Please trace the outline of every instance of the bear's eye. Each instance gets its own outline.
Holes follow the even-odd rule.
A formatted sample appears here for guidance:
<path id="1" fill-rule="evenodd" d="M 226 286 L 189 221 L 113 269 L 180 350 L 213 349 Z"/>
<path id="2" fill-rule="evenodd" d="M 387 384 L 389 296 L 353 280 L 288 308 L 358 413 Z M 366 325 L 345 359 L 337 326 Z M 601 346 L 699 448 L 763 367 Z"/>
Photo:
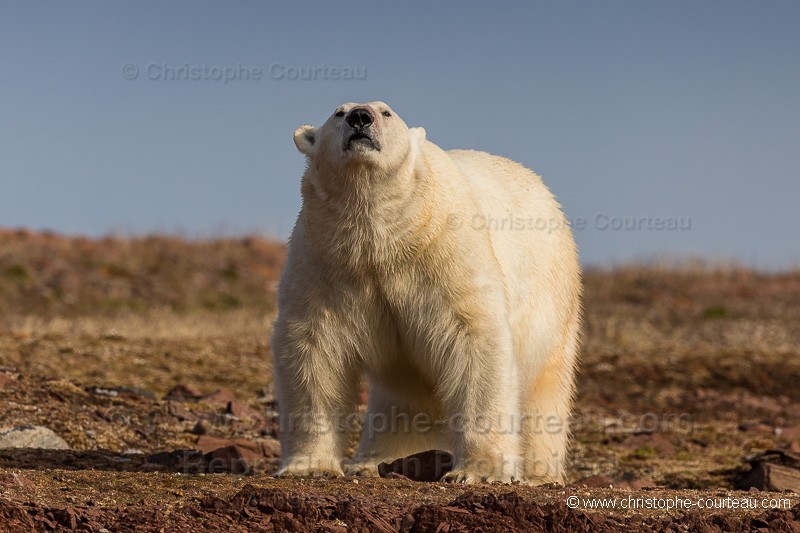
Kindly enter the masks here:
<path id="1" fill-rule="evenodd" d="M 382 114 L 385 117 L 391 117 L 391 113 L 388 111 L 383 111 Z"/>
<path id="2" fill-rule="evenodd" d="M 344 111 L 340 111 L 342 110 L 338 111 L 335 114 L 336 117 L 341 117 L 345 115 Z"/>

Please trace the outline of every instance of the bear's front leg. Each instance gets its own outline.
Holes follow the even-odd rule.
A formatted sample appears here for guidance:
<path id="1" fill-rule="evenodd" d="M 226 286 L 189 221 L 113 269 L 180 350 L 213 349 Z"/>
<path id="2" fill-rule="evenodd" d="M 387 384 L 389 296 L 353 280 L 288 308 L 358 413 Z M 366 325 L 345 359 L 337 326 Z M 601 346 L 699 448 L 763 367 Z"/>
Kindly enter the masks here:
<path id="1" fill-rule="evenodd" d="M 508 483 L 522 478 L 523 462 L 520 455 L 518 423 L 518 375 L 511 336 L 506 327 L 499 325 L 486 334 L 470 331 L 460 335 L 453 349 L 454 356 L 446 359 L 451 365 L 448 376 L 447 388 L 440 389 L 445 394 L 443 403 L 448 413 L 448 425 L 453 434 L 454 469 L 442 478 L 443 481 L 470 483 L 499 481 Z"/>
<path id="2" fill-rule="evenodd" d="M 345 341 L 336 336 L 337 330 L 326 326 L 328 319 L 309 313 L 302 315 L 284 315 L 276 322 L 272 345 L 277 386 L 281 428 L 282 462 L 278 475 L 287 477 L 342 476 L 342 460 L 349 429 L 348 418 L 354 411 L 357 397 L 359 370 L 347 356 Z"/>

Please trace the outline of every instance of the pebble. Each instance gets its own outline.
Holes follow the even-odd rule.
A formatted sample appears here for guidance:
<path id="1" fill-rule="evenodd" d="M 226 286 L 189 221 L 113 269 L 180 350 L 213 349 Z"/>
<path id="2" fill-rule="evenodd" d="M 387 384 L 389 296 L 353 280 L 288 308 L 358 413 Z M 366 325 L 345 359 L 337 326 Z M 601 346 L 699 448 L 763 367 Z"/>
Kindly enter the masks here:
<path id="1" fill-rule="evenodd" d="M 25 448 L 48 449 L 57 449 L 66 450 L 70 449 L 69 445 L 63 439 L 50 429 L 42 426 L 36 426 L 28 425 L 26 426 L 18 426 L 2 432 L 0 432 L 0 448 Z"/>

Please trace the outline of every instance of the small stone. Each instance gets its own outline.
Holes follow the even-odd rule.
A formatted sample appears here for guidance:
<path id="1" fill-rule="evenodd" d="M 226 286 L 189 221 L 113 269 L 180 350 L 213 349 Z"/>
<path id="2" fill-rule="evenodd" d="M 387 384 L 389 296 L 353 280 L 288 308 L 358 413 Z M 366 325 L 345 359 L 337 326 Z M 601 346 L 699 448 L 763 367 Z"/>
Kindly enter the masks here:
<path id="1" fill-rule="evenodd" d="M 167 408 L 168 414 L 175 417 L 179 421 L 193 421 L 197 419 L 197 415 L 194 414 L 191 410 L 184 407 L 181 403 L 174 401 L 169 401 Z"/>
<path id="2" fill-rule="evenodd" d="M 69 445 L 63 439 L 50 429 L 42 426 L 18 426 L 0 433 L 0 448 L 26 448 L 49 449 L 57 449 L 66 450 L 70 449 Z"/>
<path id="3" fill-rule="evenodd" d="M 759 422 L 754 423 L 746 423 L 740 424 L 738 428 L 740 431 L 747 432 L 757 433 L 770 434 L 776 433 L 775 428 L 771 425 Z"/>
<path id="4" fill-rule="evenodd" d="M 247 474 L 252 473 L 260 457 L 256 454 L 245 448 L 235 445 L 231 445 L 214 450 L 205 455 L 208 461 L 208 473 L 215 473 Z"/>
<path id="5" fill-rule="evenodd" d="M 196 447 L 199 451 L 204 453 L 208 466 L 208 473 L 221 473 L 248 474 L 272 462 L 280 456 L 280 445 L 275 439 L 252 440 L 248 439 L 225 439 L 204 435 L 199 437 Z"/>
<path id="6" fill-rule="evenodd" d="M 0 372 L 0 390 L 10 385 L 14 384 L 17 380 L 11 375 L 5 372 Z"/>
<path id="7" fill-rule="evenodd" d="M 410 531 L 414 526 L 416 522 L 414 515 L 410 513 L 406 513 L 403 518 L 401 522 L 400 527 L 401 531 Z"/>
<path id="8" fill-rule="evenodd" d="M 148 455 L 145 460 L 138 468 L 143 471 L 166 471 L 188 473 L 198 473 L 207 471 L 208 466 L 204 454 L 196 450 L 174 450 L 176 451 L 160 452 Z"/>
<path id="9" fill-rule="evenodd" d="M 205 435 L 208 431 L 206 423 L 202 419 L 197 421 L 197 422 L 192 429 L 191 432 L 196 435 Z"/>
<path id="10" fill-rule="evenodd" d="M 388 479 L 392 479 L 409 480 L 409 478 L 401 474 L 394 472 L 388 472 L 384 477 Z"/>
<path id="11" fill-rule="evenodd" d="M 259 413 L 242 402 L 235 399 L 227 404 L 226 409 L 226 413 L 232 415 L 238 419 L 235 427 L 240 430 L 257 430 L 264 427 L 266 423 L 266 418 Z"/>
<path id="12" fill-rule="evenodd" d="M 113 388 L 89 387 L 89 392 L 96 395 L 100 395 L 104 396 L 115 397 L 119 395 L 118 391 Z"/>
<path id="13" fill-rule="evenodd" d="M 235 394 L 227 388 L 222 388 L 210 394 L 199 398 L 199 401 L 212 405 L 221 405 L 226 407 L 229 403 L 237 400 Z"/>
<path id="14" fill-rule="evenodd" d="M 453 458 L 451 454 L 447 452 L 439 450 L 430 450 L 398 459 L 390 463 L 381 463 L 377 466 L 380 477 L 386 477 L 391 473 L 399 474 L 409 479 L 416 481 L 424 481 L 431 482 L 438 481 L 448 472 L 452 469 Z"/>
<path id="15" fill-rule="evenodd" d="M 243 439 L 245 438 L 230 439 L 220 438 L 206 435 L 202 435 L 198 438 L 196 449 L 204 453 L 210 453 L 217 449 L 229 446 L 237 446 L 242 449 L 250 451 L 252 454 L 266 458 L 276 458 L 280 457 L 280 443 L 275 439 Z"/>
<path id="16" fill-rule="evenodd" d="M 226 408 L 226 412 L 240 418 L 245 418 L 253 416 L 260 416 L 260 414 L 239 400 L 235 399 L 227 403 Z"/>
<path id="17" fill-rule="evenodd" d="M 158 400 L 157 396 L 154 392 L 144 389 L 133 387 L 115 387 L 114 389 L 120 394 L 134 397 L 150 399 L 151 400 Z"/>
<path id="18" fill-rule="evenodd" d="M 29 479 L 20 474 L 14 473 L 9 474 L 0 474 L 0 486 L 8 488 L 20 488 L 29 490 L 35 488 L 35 484 Z"/>
<path id="19" fill-rule="evenodd" d="M 198 401 L 203 395 L 202 391 L 191 385 L 178 384 L 168 391 L 164 399 L 166 400 L 181 401 Z"/>
<path id="20" fill-rule="evenodd" d="M 781 437 L 790 441 L 795 441 L 800 440 L 800 425 L 791 426 L 776 428 L 775 434 Z"/>

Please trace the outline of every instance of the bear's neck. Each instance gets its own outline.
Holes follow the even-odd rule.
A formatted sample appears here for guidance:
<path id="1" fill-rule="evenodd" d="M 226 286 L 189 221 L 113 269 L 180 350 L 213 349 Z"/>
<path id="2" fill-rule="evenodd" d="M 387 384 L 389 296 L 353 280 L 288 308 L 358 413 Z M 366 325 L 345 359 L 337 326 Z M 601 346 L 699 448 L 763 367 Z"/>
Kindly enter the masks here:
<path id="1" fill-rule="evenodd" d="M 303 184 L 303 206 L 301 214 L 304 220 L 305 234 L 308 242 L 322 257 L 351 264 L 366 261 L 374 263 L 397 262 L 397 255 L 407 255 L 409 251 L 426 246 L 444 222 L 436 217 L 437 188 L 428 161 L 423 157 L 406 159 L 392 174 L 384 173 L 378 174 L 362 168 L 320 180 L 306 179 Z M 325 190 L 320 188 L 319 182 L 339 184 L 335 189 Z"/>

